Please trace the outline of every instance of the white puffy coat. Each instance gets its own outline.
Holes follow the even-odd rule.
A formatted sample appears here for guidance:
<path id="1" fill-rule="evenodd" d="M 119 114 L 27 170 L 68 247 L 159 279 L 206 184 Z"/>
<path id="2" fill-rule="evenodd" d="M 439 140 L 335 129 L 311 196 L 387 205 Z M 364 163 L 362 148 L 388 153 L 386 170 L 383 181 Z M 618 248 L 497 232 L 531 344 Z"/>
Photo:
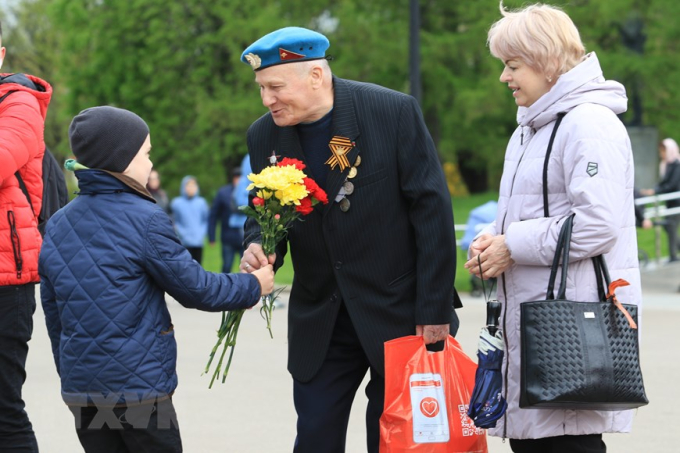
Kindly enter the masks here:
<path id="1" fill-rule="evenodd" d="M 503 371 L 508 408 L 506 415 L 489 434 L 496 436 L 520 439 L 630 431 L 633 411 L 609 412 L 519 408 L 520 358 L 520 307 L 521 302 L 545 299 L 549 272 L 563 218 L 575 213 L 566 296 L 569 300 L 597 301 L 597 287 L 591 257 L 604 253 L 612 280 L 623 278 L 631 285 L 617 290 L 617 297 L 623 303 L 641 304 L 641 290 L 638 263 L 633 197 L 634 169 L 631 145 L 626 129 L 616 115 L 626 111 L 627 100 L 624 87 L 615 81 L 605 81 L 596 55 L 592 52 L 583 62 L 559 78 L 555 86 L 528 108 L 519 107 L 517 116 L 519 125 L 507 147 L 501 184 L 497 220 L 481 233 L 504 234 L 514 263 L 498 280 L 498 296 L 503 305 L 502 320 L 507 346 Z M 549 217 L 544 217 L 542 172 L 549 139 L 559 112 L 567 112 L 557 132 L 548 167 Z M 595 164 L 598 172 L 592 175 Z"/>

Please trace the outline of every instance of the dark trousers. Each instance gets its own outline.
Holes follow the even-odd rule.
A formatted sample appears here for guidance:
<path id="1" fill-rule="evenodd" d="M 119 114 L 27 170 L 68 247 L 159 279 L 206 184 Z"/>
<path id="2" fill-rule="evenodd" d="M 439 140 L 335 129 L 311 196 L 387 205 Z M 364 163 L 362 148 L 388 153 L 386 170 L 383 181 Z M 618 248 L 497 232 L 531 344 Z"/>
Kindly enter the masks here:
<path id="1" fill-rule="evenodd" d="M 69 407 L 75 418 L 76 431 L 80 442 L 86 453 L 182 453 L 182 446 L 176 414 L 171 398 L 155 403 L 143 404 L 136 406 L 115 408 L 111 407 Z"/>
<path id="2" fill-rule="evenodd" d="M 190 254 L 192 259 L 196 260 L 200 265 L 202 263 L 203 247 L 186 247 Z"/>
<path id="3" fill-rule="evenodd" d="M 298 415 L 297 426 L 297 435 L 293 453 L 340 453 L 345 452 L 347 426 L 354 396 L 369 368 L 372 376 L 366 388 L 368 403 L 366 417 L 367 441 L 367 452 L 378 453 L 380 435 L 379 420 L 383 410 L 384 400 L 384 378 L 371 367 L 363 350 L 348 314 L 343 304 L 340 309 L 327 355 L 321 369 L 311 381 L 304 383 L 294 379 L 294 403 Z"/>
<path id="4" fill-rule="evenodd" d="M 680 216 L 676 215 L 665 217 L 664 228 L 666 232 L 668 239 L 668 244 L 669 256 L 670 260 L 675 261 L 677 260 L 678 244 L 678 226 L 680 222 Z"/>
<path id="5" fill-rule="evenodd" d="M 222 273 L 231 273 L 234 257 L 238 254 L 241 258 L 243 253 L 242 247 L 235 247 L 231 245 L 222 243 Z"/>
<path id="6" fill-rule="evenodd" d="M 606 453 L 606 446 L 602 439 L 602 434 L 596 434 L 592 435 L 569 435 L 536 439 L 528 439 L 524 440 L 510 439 L 510 445 L 514 453 Z"/>
<path id="7" fill-rule="evenodd" d="M 38 452 L 37 441 L 27 414 L 25 410 L 25 404 L 22 398 L 22 387 L 26 377 L 25 367 L 28 350 L 28 342 L 31 338 L 33 327 L 32 317 L 36 307 L 35 294 L 35 284 L 0 287 L 0 453 L 19 453 Z"/>

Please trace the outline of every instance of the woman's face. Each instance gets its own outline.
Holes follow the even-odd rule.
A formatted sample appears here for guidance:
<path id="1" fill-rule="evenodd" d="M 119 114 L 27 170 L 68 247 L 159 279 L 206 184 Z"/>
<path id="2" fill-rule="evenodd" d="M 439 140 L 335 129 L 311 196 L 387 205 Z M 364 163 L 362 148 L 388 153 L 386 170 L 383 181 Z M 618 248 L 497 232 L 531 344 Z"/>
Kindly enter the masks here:
<path id="1" fill-rule="evenodd" d="M 660 146 L 659 147 L 659 156 L 661 161 L 665 161 L 666 159 L 666 150 L 664 146 L 662 145 Z"/>
<path id="2" fill-rule="evenodd" d="M 156 190 L 159 189 L 160 185 L 160 177 L 157 171 L 153 170 L 152 170 L 149 177 L 148 184 L 148 188 L 152 190 Z"/>
<path id="3" fill-rule="evenodd" d="M 513 96 L 517 105 L 524 107 L 529 107 L 552 88 L 556 80 L 549 81 L 545 75 L 536 71 L 518 59 L 510 59 L 505 62 L 505 66 L 500 77 L 501 83 L 507 83 L 509 88 L 513 91 Z"/>

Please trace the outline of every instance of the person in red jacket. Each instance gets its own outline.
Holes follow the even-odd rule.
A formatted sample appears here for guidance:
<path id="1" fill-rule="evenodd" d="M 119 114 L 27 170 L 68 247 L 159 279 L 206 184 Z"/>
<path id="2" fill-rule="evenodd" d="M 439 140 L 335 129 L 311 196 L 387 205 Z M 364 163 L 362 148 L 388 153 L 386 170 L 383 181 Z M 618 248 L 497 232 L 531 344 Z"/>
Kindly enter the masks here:
<path id="1" fill-rule="evenodd" d="M 35 285 L 39 281 L 38 270 L 38 257 L 42 241 L 36 216 L 41 211 L 42 197 L 42 160 L 45 148 L 43 134 L 45 117 L 53 88 L 46 82 L 31 75 L 2 73 L 0 77 L 0 450 L 16 452 L 38 452 L 37 442 L 22 399 L 22 387 L 26 377 L 25 368 L 29 340 L 32 333 L 32 316 L 36 306 Z M 0 67 L 7 50 L 2 45 L 2 33 L 0 24 Z M 16 173 L 20 175 L 30 196 L 31 206 L 26 195 L 22 191 Z"/>

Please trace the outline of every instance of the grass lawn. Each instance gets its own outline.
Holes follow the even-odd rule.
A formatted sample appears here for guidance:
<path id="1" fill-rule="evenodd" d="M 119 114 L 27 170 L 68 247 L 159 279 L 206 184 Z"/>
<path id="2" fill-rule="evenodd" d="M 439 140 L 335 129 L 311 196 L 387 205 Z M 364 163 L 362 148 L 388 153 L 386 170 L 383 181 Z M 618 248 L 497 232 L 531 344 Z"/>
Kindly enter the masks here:
<path id="1" fill-rule="evenodd" d="M 476 207 L 488 201 L 497 199 L 497 193 L 493 192 L 477 194 L 462 198 L 454 198 L 453 203 L 454 219 L 456 224 L 466 224 L 469 212 Z M 215 272 L 221 271 L 221 251 L 219 242 L 212 246 L 206 243 L 204 250 L 203 264 L 205 269 Z M 469 274 L 463 267 L 466 257 L 464 252 L 459 250 L 457 256 L 456 288 L 463 293 L 470 291 L 470 279 Z M 638 248 L 645 251 L 652 261 L 655 257 L 655 235 L 654 230 L 646 230 L 638 229 Z M 293 270 L 289 259 L 286 259 L 284 265 L 277 271 L 276 280 L 277 285 L 284 285 L 288 286 L 292 283 L 293 275 Z M 667 239 L 665 233 L 661 232 L 660 242 L 661 246 L 661 256 L 667 256 Z M 238 260 L 234 260 L 232 272 L 238 272 Z M 456 235 L 459 240 L 462 236 L 463 232 L 459 231 Z"/>

